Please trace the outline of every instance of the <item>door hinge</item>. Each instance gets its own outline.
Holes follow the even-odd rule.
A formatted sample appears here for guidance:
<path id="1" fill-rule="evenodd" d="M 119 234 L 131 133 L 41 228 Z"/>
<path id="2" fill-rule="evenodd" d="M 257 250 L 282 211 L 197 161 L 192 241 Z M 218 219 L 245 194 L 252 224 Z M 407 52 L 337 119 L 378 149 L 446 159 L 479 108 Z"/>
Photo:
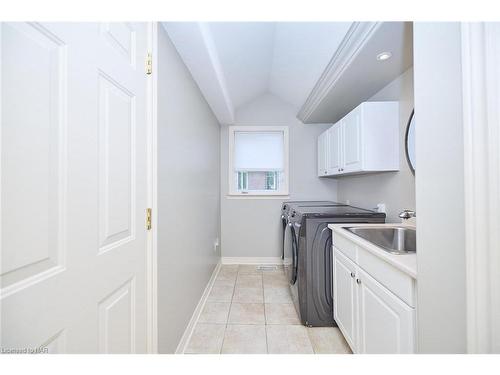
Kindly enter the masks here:
<path id="1" fill-rule="evenodd" d="M 152 210 L 151 208 L 147 208 L 146 211 L 146 228 L 147 230 L 151 230 L 152 228 Z"/>
<path id="2" fill-rule="evenodd" d="M 151 73 L 152 75 L 152 56 L 151 52 L 148 52 L 146 58 L 145 66 L 146 74 L 150 75 Z"/>

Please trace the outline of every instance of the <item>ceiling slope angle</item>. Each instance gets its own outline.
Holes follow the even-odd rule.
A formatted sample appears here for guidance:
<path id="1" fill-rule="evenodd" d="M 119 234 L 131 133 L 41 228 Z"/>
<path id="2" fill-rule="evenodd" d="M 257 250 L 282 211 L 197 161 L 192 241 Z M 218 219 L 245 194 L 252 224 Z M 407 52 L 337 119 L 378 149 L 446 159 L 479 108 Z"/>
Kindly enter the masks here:
<path id="1" fill-rule="evenodd" d="M 184 23 L 167 22 L 162 24 L 220 123 L 231 124 L 235 122 L 235 114 L 238 110 L 264 95 L 271 94 L 294 107 L 296 112 L 303 104 L 350 28 L 352 22 L 230 22 Z"/>
<path id="2" fill-rule="evenodd" d="M 206 23 L 190 22 L 163 22 L 162 24 L 182 59 L 186 65 L 212 110 L 221 124 L 230 124 L 234 123 L 234 107 L 226 85 L 225 78 L 216 48 L 209 27 Z"/>
<path id="3" fill-rule="evenodd" d="M 377 92 L 408 69 L 413 65 L 413 31 L 411 22 L 354 22 L 339 47 L 298 113 L 297 117 L 305 123 L 335 123 L 362 102 L 367 100 Z"/>
<path id="4" fill-rule="evenodd" d="M 276 25 L 272 66 L 269 83 L 269 91 L 276 96 L 293 105 L 297 110 L 302 106 L 341 43 L 353 22 L 280 22 Z"/>
<path id="5" fill-rule="evenodd" d="M 265 22 L 209 22 L 208 26 L 213 40 L 225 79 L 225 84 L 235 110 L 247 104 L 268 91 L 274 45 L 275 23 Z"/>

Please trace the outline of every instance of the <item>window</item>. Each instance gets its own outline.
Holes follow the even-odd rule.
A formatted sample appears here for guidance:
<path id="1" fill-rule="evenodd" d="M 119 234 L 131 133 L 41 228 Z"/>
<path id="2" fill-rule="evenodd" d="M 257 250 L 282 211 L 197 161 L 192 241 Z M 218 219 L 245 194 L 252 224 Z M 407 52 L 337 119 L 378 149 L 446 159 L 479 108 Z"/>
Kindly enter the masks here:
<path id="1" fill-rule="evenodd" d="M 231 126 L 229 130 L 229 195 L 288 195 L 288 127 L 262 126 L 258 127 L 250 126 Z"/>

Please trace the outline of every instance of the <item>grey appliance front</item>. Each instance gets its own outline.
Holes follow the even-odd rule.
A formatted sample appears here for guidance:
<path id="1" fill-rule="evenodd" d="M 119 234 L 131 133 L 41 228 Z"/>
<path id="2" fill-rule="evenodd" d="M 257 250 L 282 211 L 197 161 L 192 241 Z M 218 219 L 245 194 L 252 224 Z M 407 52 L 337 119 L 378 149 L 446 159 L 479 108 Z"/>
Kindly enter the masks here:
<path id="1" fill-rule="evenodd" d="M 302 220 L 298 219 L 293 225 L 295 238 L 295 249 L 293 242 L 289 242 L 292 265 L 287 273 L 293 302 L 299 315 L 302 324 L 313 327 L 336 326 L 333 316 L 333 293 L 332 289 L 333 271 L 331 255 L 332 238 L 328 223 L 384 223 L 386 218 L 359 218 L 355 217 L 345 218 L 317 218 L 309 217 Z"/>

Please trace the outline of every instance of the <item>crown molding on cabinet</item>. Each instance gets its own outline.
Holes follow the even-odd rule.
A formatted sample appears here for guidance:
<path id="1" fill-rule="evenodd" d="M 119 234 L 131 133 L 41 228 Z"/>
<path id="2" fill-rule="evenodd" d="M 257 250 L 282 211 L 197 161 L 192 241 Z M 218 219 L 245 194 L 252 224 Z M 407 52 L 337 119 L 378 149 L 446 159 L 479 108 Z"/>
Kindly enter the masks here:
<path id="1" fill-rule="evenodd" d="M 410 22 L 354 22 L 349 29 L 344 39 L 335 53 L 297 115 L 298 119 L 305 123 L 315 123 L 334 122 L 343 116 L 362 102 L 365 101 L 413 65 L 412 40 L 412 27 Z M 381 62 L 376 60 L 377 54 L 386 51 L 392 52 L 392 56 L 389 60 Z"/>
<path id="2" fill-rule="evenodd" d="M 297 117 L 305 123 L 313 112 L 342 75 L 346 68 L 357 55 L 359 51 L 366 43 L 377 28 L 380 27 L 381 22 L 353 22 L 345 37 L 317 82 L 312 91 L 298 113 Z"/>

